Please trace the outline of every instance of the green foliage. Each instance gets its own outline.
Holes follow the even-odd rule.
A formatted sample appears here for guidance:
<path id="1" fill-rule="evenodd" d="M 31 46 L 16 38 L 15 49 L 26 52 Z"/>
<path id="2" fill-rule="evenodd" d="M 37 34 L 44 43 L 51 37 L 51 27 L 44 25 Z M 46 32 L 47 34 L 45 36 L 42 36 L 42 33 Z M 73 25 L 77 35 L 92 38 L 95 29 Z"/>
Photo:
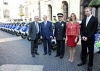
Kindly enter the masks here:
<path id="1" fill-rule="evenodd" d="M 19 16 L 21 16 L 21 17 L 25 15 L 22 13 L 20 13 Z"/>
<path id="2" fill-rule="evenodd" d="M 89 5 L 91 7 L 100 7 L 100 0 L 92 0 Z"/>

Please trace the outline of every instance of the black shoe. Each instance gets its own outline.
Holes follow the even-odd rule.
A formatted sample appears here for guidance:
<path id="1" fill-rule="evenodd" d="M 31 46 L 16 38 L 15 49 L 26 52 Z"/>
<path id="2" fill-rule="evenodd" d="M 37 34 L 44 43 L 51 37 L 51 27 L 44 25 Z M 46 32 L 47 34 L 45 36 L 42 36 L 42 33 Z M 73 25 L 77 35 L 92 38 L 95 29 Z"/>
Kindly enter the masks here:
<path id="1" fill-rule="evenodd" d="M 33 55 L 32 53 L 32 57 L 35 57 L 34 53 Z"/>
<path id="2" fill-rule="evenodd" d="M 64 58 L 62 57 L 64 56 L 60 56 L 60 59 Z"/>
<path id="3" fill-rule="evenodd" d="M 76 65 L 79 66 L 81 66 L 87 64 L 83 62 L 80 63 Z"/>
<path id="4" fill-rule="evenodd" d="M 44 55 L 48 54 L 46 53 L 42 54 Z"/>
<path id="5" fill-rule="evenodd" d="M 54 57 L 59 57 L 61 55 L 57 55 Z"/>
<path id="6" fill-rule="evenodd" d="M 51 53 L 48 54 L 51 55 Z"/>
<path id="7" fill-rule="evenodd" d="M 37 55 L 39 55 L 39 53 L 37 52 L 34 53 Z"/>
<path id="8" fill-rule="evenodd" d="M 92 71 L 92 66 L 88 66 L 87 71 Z"/>

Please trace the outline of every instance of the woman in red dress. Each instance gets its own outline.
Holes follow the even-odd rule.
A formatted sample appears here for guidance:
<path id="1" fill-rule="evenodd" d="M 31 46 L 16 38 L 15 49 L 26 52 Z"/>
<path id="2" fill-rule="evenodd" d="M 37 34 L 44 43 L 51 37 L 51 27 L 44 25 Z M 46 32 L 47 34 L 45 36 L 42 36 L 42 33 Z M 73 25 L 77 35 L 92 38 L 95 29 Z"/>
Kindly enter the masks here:
<path id="1" fill-rule="evenodd" d="M 76 51 L 76 47 L 77 41 L 80 31 L 80 26 L 76 19 L 76 16 L 73 12 L 70 17 L 70 19 L 66 26 L 66 34 L 67 46 L 71 47 L 69 49 L 70 57 L 68 61 L 73 62 L 74 60 L 74 56 Z"/>

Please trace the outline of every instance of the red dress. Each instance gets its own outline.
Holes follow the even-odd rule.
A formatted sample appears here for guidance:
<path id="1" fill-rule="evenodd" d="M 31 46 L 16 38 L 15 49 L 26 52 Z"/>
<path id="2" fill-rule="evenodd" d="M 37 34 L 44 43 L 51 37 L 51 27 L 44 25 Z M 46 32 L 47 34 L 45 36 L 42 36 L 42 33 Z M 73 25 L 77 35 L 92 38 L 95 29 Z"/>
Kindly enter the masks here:
<path id="1" fill-rule="evenodd" d="M 77 37 L 75 36 L 68 35 L 67 38 L 68 38 L 67 42 L 67 46 L 72 47 L 76 47 L 75 38 Z"/>
<path id="2" fill-rule="evenodd" d="M 76 47 L 77 42 L 76 44 L 75 42 L 75 39 L 78 35 L 79 37 L 80 27 L 80 26 L 78 22 L 74 22 L 74 23 L 69 22 L 66 27 L 66 35 L 68 40 L 67 41 L 67 46 L 72 47 Z"/>

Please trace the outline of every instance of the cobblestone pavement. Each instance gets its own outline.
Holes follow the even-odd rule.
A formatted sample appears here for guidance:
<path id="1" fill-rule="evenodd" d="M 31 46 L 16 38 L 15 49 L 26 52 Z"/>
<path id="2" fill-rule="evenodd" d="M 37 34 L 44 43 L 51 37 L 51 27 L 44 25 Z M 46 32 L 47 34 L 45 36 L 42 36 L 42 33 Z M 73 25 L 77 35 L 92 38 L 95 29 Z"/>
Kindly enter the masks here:
<path id="1" fill-rule="evenodd" d="M 2 40 L 6 38 L 9 38 L 10 41 L 4 40 L 6 41 L 0 42 L 0 66 L 7 64 L 20 65 L 42 65 L 44 66 L 43 71 L 86 71 L 87 69 L 87 64 L 83 66 L 79 67 L 78 68 L 77 63 L 80 63 L 80 56 L 81 46 L 79 45 L 78 44 L 76 48 L 75 61 L 72 63 L 68 62 L 69 57 L 69 53 L 67 45 L 65 48 L 66 48 L 65 51 L 65 55 L 63 59 L 61 59 L 58 57 L 54 57 L 56 53 L 55 51 L 52 51 L 52 55 L 51 56 L 47 55 L 43 55 L 43 45 L 39 45 L 38 51 L 40 54 L 41 55 L 36 55 L 36 56 L 34 59 L 31 55 L 30 48 L 30 42 L 25 39 L 23 39 L 20 37 L 14 38 L 17 36 L 1 31 L 0 32 L 0 39 L 2 39 Z M 95 53 L 94 56 L 94 62 L 93 71 L 99 71 L 100 69 L 100 54 Z M 11 40 L 12 37 L 15 40 Z M 88 58 L 87 61 L 88 63 Z"/>

